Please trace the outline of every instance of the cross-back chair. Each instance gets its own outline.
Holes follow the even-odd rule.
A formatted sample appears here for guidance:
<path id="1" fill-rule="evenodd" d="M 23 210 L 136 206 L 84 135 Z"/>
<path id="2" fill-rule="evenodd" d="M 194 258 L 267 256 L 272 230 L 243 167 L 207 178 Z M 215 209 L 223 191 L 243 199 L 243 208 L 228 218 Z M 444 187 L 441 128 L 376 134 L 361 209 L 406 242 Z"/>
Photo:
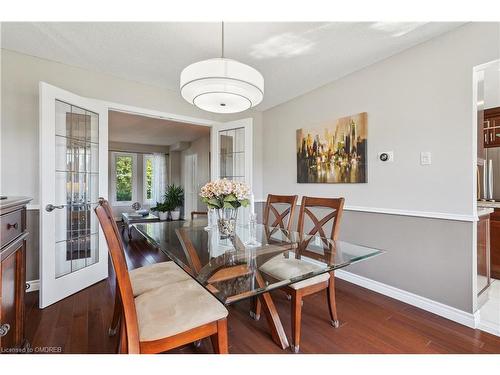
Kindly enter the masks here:
<path id="1" fill-rule="evenodd" d="M 264 212 L 263 223 L 266 227 L 274 227 L 290 231 L 293 223 L 293 219 L 297 201 L 298 197 L 297 195 L 278 195 L 268 194 L 266 204 Z M 277 205 L 289 205 L 281 212 L 278 210 Z M 272 213 L 273 217 L 270 217 Z"/>
<path id="2" fill-rule="evenodd" d="M 211 338 L 215 351 L 219 353 L 227 353 L 227 311 L 224 306 L 192 279 L 185 280 L 163 286 L 135 297 L 129 273 L 127 268 L 124 251 L 120 238 L 117 234 L 113 225 L 113 219 L 105 205 L 105 201 L 101 199 L 95 210 L 106 239 L 116 277 L 121 306 L 120 343 L 120 353 L 160 353 L 207 337 Z"/>
<path id="3" fill-rule="evenodd" d="M 327 239 L 336 240 L 338 237 L 344 202 L 344 198 L 318 198 L 304 196 L 301 202 L 297 230 L 302 235 L 302 239 L 293 259 L 289 259 L 282 257 L 276 257 L 262 265 L 260 269 L 272 278 L 279 280 L 291 278 L 299 275 L 290 273 L 297 272 L 301 273 L 314 272 L 319 267 L 300 258 L 305 257 L 328 262 L 333 259 L 325 259 L 325 255 L 333 258 L 335 250 Z M 334 272 L 332 271 L 284 287 L 291 300 L 292 343 L 291 347 L 293 351 L 298 352 L 300 347 L 302 303 L 304 297 L 326 289 L 327 293 L 330 317 L 332 325 L 336 328 L 340 326 L 337 314 L 335 296 L 335 281 Z M 315 235 L 323 238 L 322 245 L 326 249 L 325 253 L 320 253 L 307 249 Z M 314 209 L 327 214 L 319 218 Z M 309 220 L 312 225 L 311 229 L 306 230 L 306 224 Z M 329 233 L 324 229 L 327 225 L 332 225 Z"/>

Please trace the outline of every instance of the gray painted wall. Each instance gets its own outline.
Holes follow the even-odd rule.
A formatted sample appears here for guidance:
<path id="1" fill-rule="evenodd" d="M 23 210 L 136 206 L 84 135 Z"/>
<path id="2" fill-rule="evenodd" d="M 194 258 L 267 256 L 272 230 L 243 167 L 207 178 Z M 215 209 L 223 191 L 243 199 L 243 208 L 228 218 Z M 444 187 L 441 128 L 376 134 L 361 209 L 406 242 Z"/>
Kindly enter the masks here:
<path id="1" fill-rule="evenodd" d="M 474 210 L 474 183 L 475 169 L 472 114 L 472 70 L 474 66 L 500 58 L 500 23 L 471 23 L 365 68 L 264 112 L 264 135 L 262 139 L 264 151 L 263 167 L 264 194 L 299 194 L 315 196 L 345 196 L 347 206 L 465 215 L 472 217 Z M 296 179 L 296 130 L 302 128 L 315 128 L 334 123 L 335 119 L 366 111 L 368 115 L 368 184 L 297 184 Z M 377 152 L 394 151 L 394 163 L 384 163 L 378 160 Z M 420 154 L 423 150 L 432 152 L 432 165 L 420 166 Z"/>
<path id="2" fill-rule="evenodd" d="M 346 212 L 341 229 L 341 238 L 387 250 L 388 254 L 351 268 L 352 272 L 469 312 L 475 309 L 474 278 L 472 274 L 475 231 L 475 222 L 439 220 L 424 217 L 431 215 L 458 215 L 473 218 L 475 202 L 475 142 L 473 138 L 472 89 L 472 72 L 474 66 L 500 58 L 500 23 L 469 23 L 464 26 L 386 59 L 264 112 L 263 163 L 264 194 L 291 194 L 346 198 L 346 206 L 356 207 L 365 212 Z M 361 112 L 368 112 L 368 184 L 297 184 L 296 179 L 296 129 L 315 128 L 331 123 L 337 118 Z M 377 211 L 392 210 L 420 212 L 423 218 L 367 213 L 366 208 Z M 378 162 L 377 152 L 394 151 L 394 163 Z M 432 151 L 432 165 L 420 166 L 420 151 Z"/>
<path id="3" fill-rule="evenodd" d="M 453 307 L 468 312 L 473 312 L 472 286 L 473 266 L 471 261 L 472 231 L 475 223 L 385 214 L 344 211 L 340 229 L 340 239 L 361 245 L 386 250 L 385 254 L 376 257 L 345 268 L 345 270 Z M 264 203 L 257 203 L 256 211 L 261 221 Z M 300 206 L 297 206 L 295 214 L 294 223 L 292 228 L 296 228 Z M 309 229 L 306 223 L 305 230 Z"/>

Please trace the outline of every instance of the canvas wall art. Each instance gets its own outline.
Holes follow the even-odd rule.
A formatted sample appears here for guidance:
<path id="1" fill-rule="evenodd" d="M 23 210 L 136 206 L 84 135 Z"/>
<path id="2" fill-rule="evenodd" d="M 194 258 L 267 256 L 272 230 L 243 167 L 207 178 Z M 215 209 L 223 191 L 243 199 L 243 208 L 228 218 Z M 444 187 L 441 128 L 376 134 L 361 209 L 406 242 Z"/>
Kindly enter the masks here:
<path id="1" fill-rule="evenodd" d="M 297 129 L 297 183 L 367 183 L 367 112 L 357 114 L 337 119 L 317 129 Z"/>

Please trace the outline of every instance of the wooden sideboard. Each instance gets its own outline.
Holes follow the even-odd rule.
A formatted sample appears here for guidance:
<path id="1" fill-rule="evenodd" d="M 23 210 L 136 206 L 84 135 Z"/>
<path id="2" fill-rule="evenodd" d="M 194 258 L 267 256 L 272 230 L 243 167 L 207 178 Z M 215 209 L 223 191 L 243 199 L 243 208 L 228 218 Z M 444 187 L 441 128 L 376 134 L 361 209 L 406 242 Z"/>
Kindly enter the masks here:
<path id="1" fill-rule="evenodd" d="M 28 235 L 26 228 L 26 204 L 32 200 L 26 197 L 11 197 L 0 201 L 0 285 L 0 353 L 16 353 L 27 344 L 24 329 L 25 311 L 24 300 L 26 285 L 25 274 L 26 242 Z"/>

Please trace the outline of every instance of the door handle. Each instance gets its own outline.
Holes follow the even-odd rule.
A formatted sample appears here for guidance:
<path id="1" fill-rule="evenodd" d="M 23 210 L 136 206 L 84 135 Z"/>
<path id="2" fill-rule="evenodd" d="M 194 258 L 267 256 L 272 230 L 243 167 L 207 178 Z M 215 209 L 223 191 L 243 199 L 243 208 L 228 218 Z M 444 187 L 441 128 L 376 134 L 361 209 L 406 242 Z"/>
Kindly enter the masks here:
<path id="1" fill-rule="evenodd" d="M 60 205 L 56 206 L 52 204 L 47 204 L 45 208 L 45 209 L 47 212 L 51 212 L 55 209 L 60 209 L 64 208 L 64 205 Z"/>
<path id="2" fill-rule="evenodd" d="M 0 325 L 0 337 L 2 337 L 6 336 L 10 329 L 10 325 L 6 323 Z"/>

